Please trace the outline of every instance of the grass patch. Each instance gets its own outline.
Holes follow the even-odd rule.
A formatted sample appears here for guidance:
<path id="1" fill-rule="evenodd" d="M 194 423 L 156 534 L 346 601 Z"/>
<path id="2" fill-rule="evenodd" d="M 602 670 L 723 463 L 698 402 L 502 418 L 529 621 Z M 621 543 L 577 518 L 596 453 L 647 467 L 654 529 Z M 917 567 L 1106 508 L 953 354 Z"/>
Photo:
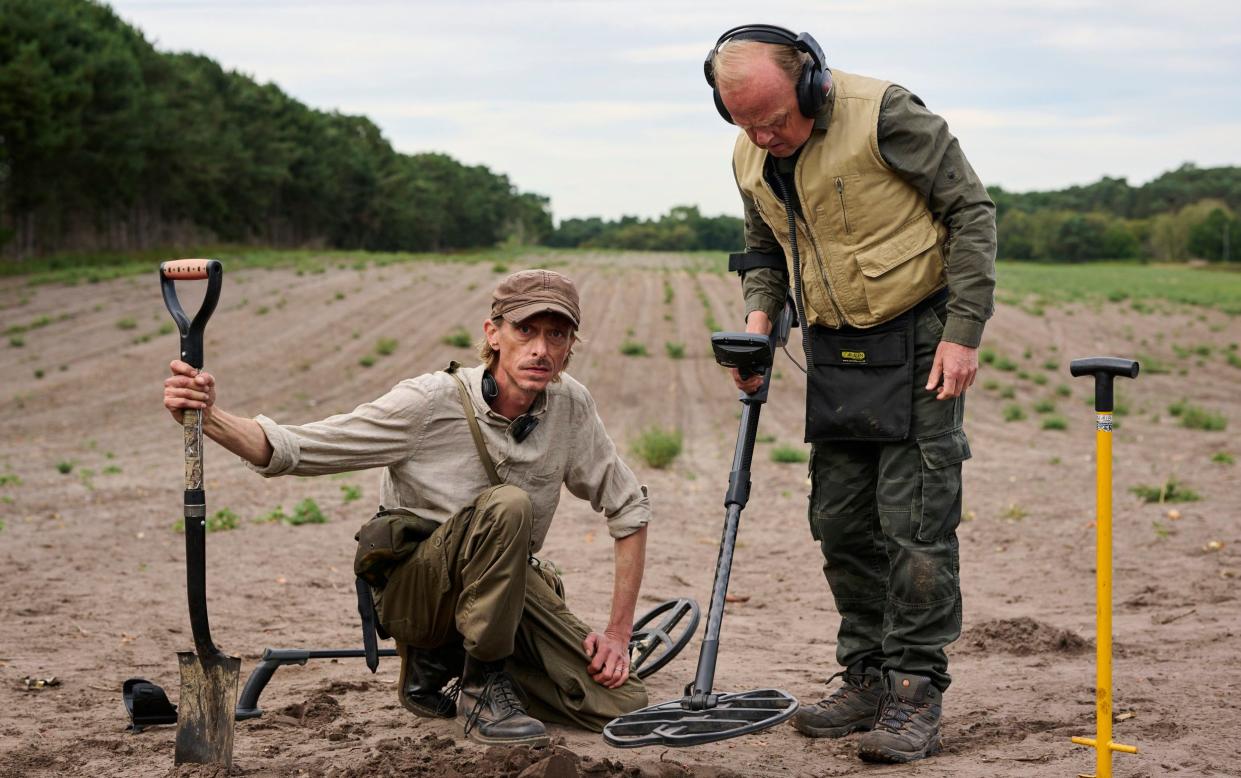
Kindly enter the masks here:
<path id="1" fill-rule="evenodd" d="M 1010 521 L 1019 521 L 1025 518 L 1029 513 L 1017 503 L 1010 503 L 1001 514 L 1001 518 Z"/>
<path id="2" fill-rule="evenodd" d="M 1200 495 L 1182 484 L 1174 477 L 1170 477 L 1161 485 L 1154 486 L 1141 484 L 1129 488 L 1131 492 L 1147 503 L 1186 502 L 1200 501 Z"/>
<path id="3" fill-rule="evenodd" d="M 441 339 L 444 344 L 458 348 L 468 348 L 471 344 L 471 337 L 468 331 L 463 327 L 459 326 Z"/>
<path id="4" fill-rule="evenodd" d="M 1067 420 L 1060 416 L 1055 415 L 1045 417 L 1042 421 L 1041 428 L 1045 430 L 1063 430 L 1067 429 Z"/>
<path id="5" fill-rule="evenodd" d="M 665 342 L 665 350 L 669 358 L 677 360 L 684 358 L 685 354 L 685 344 L 678 342 Z"/>
<path id="6" fill-rule="evenodd" d="M 992 364 L 995 362 L 997 355 L 993 349 L 989 348 L 982 348 L 979 353 L 979 359 L 981 364 Z"/>
<path id="7" fill-rule="evenodd" d="M 497 274 L 504 273 L 508 272 L 509 268 L 508 264 L 504 262 L 500 261 L 495 261 L 492 266 L 492 272 Z"/>
<path id="8" fill-rule="evenodd" d="M 390 356 L 396 349 L 399 343 L 396 339 L 384 337 L 378 340 L 375 347 L 376 352 L 381 356 Z"/>
<path id="9" fill-rule="evenodd" d="M 138 325 L 135 319 L 129 317 L 125 317 L 117 321 L 114 326 L 121 330 L 131 330 L 136 329 Z"/>
<path id="10" fill-rule="evenodd" d="M 650 467 L 661 469 L 665 468 L 675 460 L 682 450 L 683 437 L 680 429 L 664 429 L 656 425 L 643 430 L 632 444 L 633 453 Z"/>
<path id="11" fill-rule="evenodd" d="M 1067 397 L 1071 396 L 1072 392 L 1070 385 L 1062 384 L 1057 385 L 1055 390 L 1056 394 L 1061 397 Z"/>
<path id="12" fill-rule="evenodd" d="M 1162 374 L 1171 374 L 1172 368 L 1164 361 L 1148 354 L 1139 353 L 1135 360 L 1139 362 L 1142 373 L 1151 375 Z"/>
<path id="13" fill-rule="evenodd" d="M 1220 451 L 1222 452 L 1217 452 L 1212 455 L 1211 459 L 1212 463 L 1230 465 L 1235 464 L 1235 459 L 1233 455 L 1227 452 Z"/>
<path id="14" fill-rule="evenodd" d="M 1016 386 L 1005 386 L 1000 391 L 1000 397 L 1004 399 L 1014 399 L 1016 395 Z"/>
<path id="15" fill-rule="evenodd" d="M 66 475 L 72 471 L 75 465 L 74 461 L 63 460 L 57 463 L 56 468 L 59 473 Z"/>
<path id="16" fill-rule="evenodd" d="M 240 518 L 232 511 L 226 508 L 218 511 L 206 519 L 206 529 L 207 533 L 227 531 L 237 529 L 240 525 Z M 173 531 L 180 533 L 185 533 L 184 519 L 178 519 L 173 525 Z"/>
<path id="17" fill-rule="evenodd" d="M 622 355 L 634 357 L 643 357 L 649 355 L 645 345 L 639 342 L 627 338 L 620 346 L 619 350 Z"/>
<path id="18" fill-rule="evenodd" d="M 1226 266 L 1189 267 L 1182 265 L 1115 262 L 1096 262 L 1068 264 L 1003 261 L 997 264 L 998 285 L 1020 300 L 1037 296 L 1037 304 L 1131 299 L 1131 309 L 1142 313 L 1154 310 L 1149 303 L 1161 301 L 1213 308 L 1232 314 L 1241 314 L 1241 273 L 1231 272 Z"/>
<path id="19" fill-rule="evenodd" d="M 1226 353 L 1226 361 L 1232 367 L 1241 369 L 1241 358 L 1236 351 L 1231 351 L 1231 350 Z"/>
<path id="20" fill-rule="evenodd" d="M 1055 402 L 1051 400 L 1041 400 L 1034 404 L 1034 411 L 1039 414 L 1044 414 L 1053 413 L 1056 408 Z"/>
<path id="21" fill-rule="evenodd" d="M 994 379 L 987 379 L 983 382 L 982 387 L 984 390 L 993 391 L 998 390 L 1000 385 L 998 381 Z"/>
<path id="22" fill-rule="evenodd" d="M 347 503 L 358 500 L 362 497 L 362 490 L 360 486 L 346 484 L 341 486 L 342 496 L 343 502 Z"/>
<path id="23" fill-rule="evenodd" d="M 1181 427 L 1211 431 L 1223 431 L 1227 426 L 1227 419 L 1223 414 L 1194 405 L 1184 400 L 1180 400 L 1168 406 L 1169 415 L 1179 418 Z"/>
<path id="24" fill-rule="evenodd" d="M 673 302 L 675 295 L 674 289 L 669 280 L 665 280 L 663 286 L 663 300 L 665 305 L 669 305 Z"/>
<path id="25" fill-rule="evenodd" d="M 1018 404 L 1009 404 L 1003 408 L 1003 418 L 1005 422 L 1019 421 L 1025 419 L 1026 415 L 1023 409 Z"/>
<path id="26" fill-rule="evenodd" d="M 20 486 L 22 483 L 20 476 L 14 473 L 5 473 L 0 475 L 0 487 L 11 486 Z"/>
<path id="27" fill-rule="evenodd" d="M 359 365 L 368 368 L 373 366 L 377 361 L 375 356 L 370 354 L 366 354 L 359 359 Z"/>
<path id="28" fill-rule="evenodd" d="M 808 461 L 809 456 L 804 447 L 786 444 L 780 444 L 772 449 L 770 455 L 772 461 L 779 463 L 802 463 Z"/>
<path id="29" fill-rule="evenodd" d="M 1048 360 L 1043 363 L 1042 368 L 1048 371 L 1055 371 L 1059 369 L 1060 365 L 1059 361 L 1053 360 Z"/>
<path id="30" fill-rule="evenodd" d="M 19 335 L 10 336 L 9 341 L 11 347 L 19 348 L 24 347 L 25 343 L 24 338 Z"/>
<path id="31" fill-rule="evenodd" d="M 1001 371 L 1010 372 L 1016 371 L 1018 367 L 1017 363 L 1005 356 L 998 356 L 994 362 L 994 366 Z"/>

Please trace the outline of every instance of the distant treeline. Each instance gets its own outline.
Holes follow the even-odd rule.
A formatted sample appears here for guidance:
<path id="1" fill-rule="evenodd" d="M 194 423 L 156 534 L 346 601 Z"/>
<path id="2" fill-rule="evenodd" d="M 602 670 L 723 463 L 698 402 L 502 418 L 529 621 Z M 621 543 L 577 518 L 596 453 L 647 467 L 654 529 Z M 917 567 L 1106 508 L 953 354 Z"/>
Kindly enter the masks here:
<path id="1" fill-rule="evenodd" d="M 1188 163 L 1140 187 L 1131 187 L 1125 179 L 1105 178 L 1096 183 L 1057 191 L 1014 193 L 995 187 L 988 188 L 997 208 L 1000 259 L 1072 262 L 1112 259 L 1153 259 L 1173 262 L 1192 258 L 1241 261 L 1241 220 L 1236 215 L 1241 209 L 1241 167 L 1201 169 Z M 729 216 L 703 217 L 695 206 L 679 206 L 657 219 L 643 220 L 631 215 L 609 222 L 596 217 L 565 219 L 548 239 L 549 245 L 657 250 L 739 250 L 743 243 L 743 220 Z"/>
<path id="2" fill-rule="evenodd" d="M 81 0 L 0 0 L 0 252 L 14 258 L 60 251 L 119 250 L 213 242 L 257 243 L 280 246 L 321 245 L 346 248 L 432 250 L 489 246 L 508 239 L 532 243 L 544 241 L 553 227 L 547 198 L 518 191 L 508 178 L 481 166 L 465 166 L 443 154 L 397 154 L 370 119 L 311 109 L 269 84 L 260 84 L 199 55 L 162 53 L 103 4 Z"/>
<path id="3" fill-rule="evenodd" d="M 636 250 L 688 251 L 705 250 L 738 251 L 743 244 L 743 220 L 730 216 L 703 217 L 696 206 L 677 206 L 657 219 L 644 220 L 634 216 L 622 216 L 619 220 L 605 221 L 598 217 L 564 219 L 547 240 L 548 245 L 556 247 L 603 247 Z"/>
<path id="4" fill-rule="evenodd" d="M 993 186 L 989 191 L 997 207 L 1000 258 L 1074 262 L 1095 260 L 1137 258 L 1176 261 L 1194 258 L 1212 260 L 1240 260 L 1241 221 L 1236 215 L 1241 208 L 1241 167 L 1200 168 L 1188 163 L 1139 187 L 1130 186 L 1124 178 L 1104 178 L 1093 184 L 1055 191 L 1014 193 Z"/>

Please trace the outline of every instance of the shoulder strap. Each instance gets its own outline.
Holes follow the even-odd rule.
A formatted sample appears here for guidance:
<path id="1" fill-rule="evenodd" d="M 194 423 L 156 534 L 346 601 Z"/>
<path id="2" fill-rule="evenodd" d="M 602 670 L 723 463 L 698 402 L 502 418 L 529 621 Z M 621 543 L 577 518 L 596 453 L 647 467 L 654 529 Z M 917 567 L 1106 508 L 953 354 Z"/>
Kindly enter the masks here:
<path id="1" fill-rule="evenodd" d="M 485 444 L 466 385 L 459 375 L 457 375 L 458 363 L 452 361 L 447 371 L 453 378 L 457 384 L 459 395 L 481 463 L 486 471 L 491 484 L 495 486 L 503 483 L 498 474 Z"/>

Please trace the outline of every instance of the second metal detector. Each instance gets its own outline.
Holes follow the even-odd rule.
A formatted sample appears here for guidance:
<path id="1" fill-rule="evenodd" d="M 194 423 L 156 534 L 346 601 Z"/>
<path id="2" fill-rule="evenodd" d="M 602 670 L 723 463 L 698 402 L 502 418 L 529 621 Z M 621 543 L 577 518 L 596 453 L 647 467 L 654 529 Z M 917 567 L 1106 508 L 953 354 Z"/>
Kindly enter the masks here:
<path id="1" fill-rule="evenodd" d="M 717 362 L 726 367 L 739 369 L 744 377 L 754 373 L 763 375 L 762 387 L 753 394 L 740 394 L 743 407 L 725 503 L 726 515 L 705 632 L 694 681 L 686 687 L 684 697 L 629 713 L 607 723 L 602 734 L 606 742 L 619 748 L 658 745 L 679 747 L 707 743 L 763 730 L 789 719 L 799 706 L 795 698 L 781 689 L 764 689 L 733 693 L 716 693 L 713 688 L 722 621 L 741 511 L 747 504 L 750 487 L 750 471 L 761 407 L 766 401 L 770 385 L 774 351 L 786 344 L 793 316 L 791 302 L 787 302 L 770 336 L 742 333 L 715 333 L 711 341 Z"/>

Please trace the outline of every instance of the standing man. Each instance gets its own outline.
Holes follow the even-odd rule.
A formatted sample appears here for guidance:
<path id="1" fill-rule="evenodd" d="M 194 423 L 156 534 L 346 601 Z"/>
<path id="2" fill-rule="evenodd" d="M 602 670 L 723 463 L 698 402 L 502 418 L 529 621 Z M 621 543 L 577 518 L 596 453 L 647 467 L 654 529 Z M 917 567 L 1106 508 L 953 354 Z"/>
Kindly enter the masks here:
<path id="1" fill-rule="evenodd" d="M 971 455 L 963 428 L 963 395 L 975 378 L 983 324 L 992 315 L 996 241 L 993 203 L 942 118 L 928 111 L 918 97 L 889 82 L 827 69 L 822 51 L 811 36 L 768 25 L 750 25 L 726 31 L 706 58 L 706 74 L 721 116 L 741 129 L 733 154 L 733 169 L 745 208 L 746 250 L 731 261 L 743 278 L 747 332 L 767 334 L 787 295 L 790 268 L 808 364 L 806 438 L 812 444 L 809 525 L 824 554 L 824 572 L 841 618 L 836 651 L 843 683 L 828 699 L 798 709 L 793 726 L 811 737 L 839 737 L 860 730 L 859 755 L 868 761 L 907 762 L 939 751 L 942 695 L 950 683 L 945 647 L 961 634 L 961 605 L 957 537 L 961 506 L 961 462 Z M 735 383 L 747 393 L 758 389 L 759 377 L 744 380 L 733 370 Z"/>
<path id="2" fill-rule="evenodd" d="M 545 745 L 549 740 L 541 718 L 600 731 L 607 721 L 648 704 L 644 685 L 629 673 L 629 643 L 643 570 L 649 507 L 646 491 L 619 456 L 585 387 L 566 374 L 580 320 L 578 293 L 570 279 L 546 269 L 512 273 L 495 288 L 477 367 L 450 369 L 404 380 L 385 395 L 350 412 L 301 426 L 281 426 L 265 416 L 242 418 L 215 407 L 216 379 L 175 360 L 164 388 L 164 405 L 179 422 L 183 409 L 203 409 L 203 432 L 265 476 L 318 475 L 383 466 L 381 501 L 388 507 L 362 529 L 355 570 L 375 586 L 381 627 L 396 640 L 402 663 L 397 695 L 403 705 L 419 716 L 457 718 L 466 736 L 483 743 Z M 593 632 L 567 609 L 557 572 L 532 556 L 543 546 L 563 485 L 604 515 L 615 544 L 614 590 L 609 625 L 601 632 Z M 445 686 L 459 675 L 459 699 Z"/>

